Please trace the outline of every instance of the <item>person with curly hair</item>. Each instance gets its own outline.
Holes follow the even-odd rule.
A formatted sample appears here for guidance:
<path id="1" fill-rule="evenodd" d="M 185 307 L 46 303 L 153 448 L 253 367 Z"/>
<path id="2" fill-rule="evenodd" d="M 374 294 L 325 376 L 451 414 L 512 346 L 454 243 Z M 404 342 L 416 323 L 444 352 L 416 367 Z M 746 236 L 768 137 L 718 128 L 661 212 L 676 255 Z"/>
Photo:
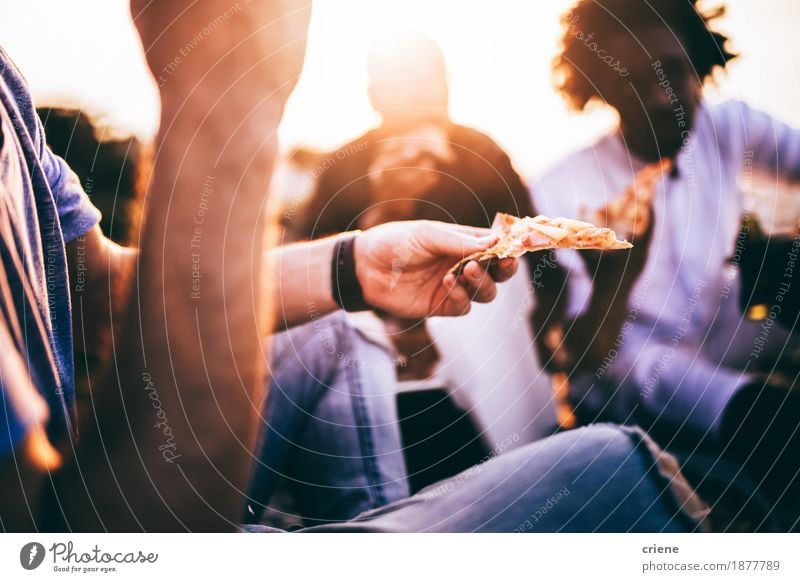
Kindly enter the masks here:
<path id="1" fill-rule="evenodd" d="M 789 357 L 798 342 L 789 326 L 771 325 L 765 335 L 765 322 L 745 320 L 737 302 L 741 277 L 733 265 L 742 233 L 741 218 L 747 211 L 743 189 L 754 171 L 785 181 L 800 180 L 800 132 L 737 100 L 712 106 L 703 97 L 703 88 L 717 78 L 736 55 L 729 47 L 729 39 L 712 26 L 725 7 L 705 11 L 696 0 L 579 0 L 562 17 L 561 49 L 553 64 L 555 86 L 572 108 L 581 112 L 595 104 L 606 105 L 618 113 L 619 126 L 592 145 L 565 158 L 544 175 L 533 190 L 534 205 L 547 215 L 587 216 L 621 228 L 628 217 L 628 234 L 637 244 L 630 253 L 611 256 L 559 251 L 558 258 L 568 270 L 569 307 L 564 321 L 549 321 L 555 359 L 570 376 L 571 399 L 584 418 L 604 417 L 649 426 L 672 446 L 677 438 L 694 448 L 699 440 L 735 453 L 774 494 L 782 494 L 796 475 L 800 395 L 773 371 L 781 369 L 795 378 L 798 363 Z"/>

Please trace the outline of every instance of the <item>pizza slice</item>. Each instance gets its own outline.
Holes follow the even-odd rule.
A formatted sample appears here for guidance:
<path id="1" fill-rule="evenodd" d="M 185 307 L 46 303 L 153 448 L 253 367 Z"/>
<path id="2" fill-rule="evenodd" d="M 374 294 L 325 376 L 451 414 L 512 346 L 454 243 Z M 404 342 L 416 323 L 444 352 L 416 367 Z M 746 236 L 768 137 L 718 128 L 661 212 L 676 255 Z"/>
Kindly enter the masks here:
<path id="1" fill-rule="evenodd" d="M 492 230 L 500 234 L 500 239 L 493 247 L 466 257 L 452 268 L 450 272 L 459 275 L 469 261 L 487 262 L 496 259 L 521 257 L 525 253 L 550 249 L 565 248 L 583 250 L 606 250 L 627 249 L 633 247 L 628 241 L 618 240 L 614 231 L 608 228 L 600 228 L 588 222 L 563 218 L 552 219 L 542 215 L 520 218 L 499 212 L 493 221 Z"/>
<path id="2" fill-rule="evenodd" d="M 621 234 L 635 239 L 646 232 L 651 222 L 652 207 L 656 192 L 656 187 L 660 179 L 673 168 L 673 162 L 667 158 L 663 160 L 649 164 L 637 172 L 632 182 L 621 195 L 610 201 L 607 205 L 592 212 L 585 208 L 580 212 L 580 216 L 596 224 L 606 226 Z"/>

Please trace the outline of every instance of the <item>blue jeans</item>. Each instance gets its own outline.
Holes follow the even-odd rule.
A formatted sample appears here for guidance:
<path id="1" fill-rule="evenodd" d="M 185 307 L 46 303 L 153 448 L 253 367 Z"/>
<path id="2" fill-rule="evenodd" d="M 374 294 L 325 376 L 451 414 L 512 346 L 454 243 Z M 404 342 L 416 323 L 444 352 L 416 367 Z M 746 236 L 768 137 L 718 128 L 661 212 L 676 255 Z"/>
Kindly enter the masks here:
<path id="1" fill-rule="evenodd" d="M 267 398 L 266 429 L 258 449 L 258 459 L 249 496 L 262 505 L 272 492 L 262 486 L 273 482 L 290 455 L 311 463 L 300 471 L 297 461 L 287 464 L 296 468 L 291 473 L 301 494 L 301 512 L 314 510 L 328 521 L 305 528 L 307 532 L 627 532 L 691 532 L 700 528 L 708 510 L 677 471 L 677 464 L 637 428 L 597 425 L 563 433 L 503 454 L 408 497 L 393 401 L 381 387 L 365 393 L 365 380 L 374 374 L 376 386 L 383 386 L 394 371 L 357 363 L 389 356 L 351 329 L 341 317 L 327 318 L 289 332 L 276 345 L 289 345 L 294 356 L 276 352 L 271 395 Z M 247 520 L 246 531 L 281 531 L 257 524 L 254 512 Z M 339 386 L 332 396 L 323 386 Z M 291 431 L 276 431 L 278 425 L 291 427 Z M 291 395 L 316 397 L 299 401 Z M 275 398 L 275 384 L 283 387 Z M 366 451 L 367 458 L 359 458 L 359 451 Z M 328 395 L 330 404 L 320 407 Z"/>
<path id="2" fill-rule="evenodd" d="M 245 523 L 258 523 L 281 479 L 286 484 L 305 523 L 344 521 L 366 511 L 408 497 L 409 491 L 396 407 L 394 363 L 386 349 L 369 340 L 349 324 L 341 312 L 274 335 L 269 342 L 270 382 L 262 416 L 263 428 L 257 447 L 244 518 Z"/>

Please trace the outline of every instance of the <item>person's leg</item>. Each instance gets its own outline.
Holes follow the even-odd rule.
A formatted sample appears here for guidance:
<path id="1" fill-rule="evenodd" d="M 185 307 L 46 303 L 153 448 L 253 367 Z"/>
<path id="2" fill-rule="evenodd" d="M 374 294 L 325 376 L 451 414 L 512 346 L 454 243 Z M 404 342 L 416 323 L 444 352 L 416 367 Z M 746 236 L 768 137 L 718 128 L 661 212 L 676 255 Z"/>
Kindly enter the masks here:
<path id="1" fill-rule="evenodd" d="M 773 501 L 789 502 L 799 507 L 798 494 L 800 490 L 800 387 L 797 381 L 798 366 L 793 358 L 800 348 L 800 336 L 794 329 L 790 331 L 775 322 L 774 318 L 761 321 L 741 321 L 731 317 L 730 328 L 721 338 L 729 341 L 710 342 L 726 352 L 727 361 L 761 375 L 748 374 L 747 379 L 726 404 L 720 425 L 720 446 L 745 465 L 753 479 Z M 791 520 L 797 519 L 795 508 Z M 784 507 L 780 514 L 788 513 Z"/>
<path id="2" fill-rule="evenodd" d="M 757 484 L 763 487 L 771 501 L 786 501 L 797 507 L 800 488 L 800 387 L 773 384 L 764 380 L 755 380 L 740 390 L 733 398 L 725 410 L 721 430 L 721 438 L 724 448 L 743 463 Z M 797 520 L 796 509 L 790 520 Z"/>
<path id="3" fill-rule="evenodd" d="M 694 473 L 698 487 L 722 498 L 711 500 L 724 506 L 727 494 L 741 486 L 754 487 L 753 497 L 765 495 L 770 503 L 795 499 L 800 486 L 800 459 L 796 453 L 800 440 L 800 395 L 788 386 L 769 383 L 752 372 L 757 367 L 751 362 L 737 369 L 721 365 L 719 359 L 729 346 L 736 346 L 736 353 L 730 352 L 725 363 L 736 363 L 735 356 L 742 358 L 748 342 L 752 351 L 752 326 L 742 326 L 741 330 L 730 329 L 728 344 L 710 349 L 714 342 L 698 347 L 687 345 L 674 347 L 652 341 L 648 344 L 635 335 L 630 337 L 631 342 L 616 363 L 614 382 L 595 383 L 593 377 L 588 380 L 593 390 L 596 384 L 602 385 L 605 402 L 587 395 L 585 401 L 592 405 L 582 409 L 584 419 L 592 419 L 586 412 L 614 411 L 606 419 L 621 423 L 634 422 L 644 428 L 660 445 L 679 455 L 687 467 L 687 473 Z M 707 477 L 695 474 L 693 468 L 704 464 L 704 459 L 716 457 L 742 464 L 746 468 L 747 484 L 732 483 L 720 493 L 713 483 L 727 473 L 712 464 Z M 762 354 L 766 362 L 773 362 L 783 348 L 765 342 Z M 793 344 L 776 327 L 769 339 L 781 340 L 788 353 Z M 780 510 L 770 512 L 776 516 L 787 512 Z"/>
<path id="4" fill-rule="evenodd" d="M 271 337 L 270 353 L 271 375 L 263 416 L 263 431 L 257 447 L 244 518 L 245 523 L 257 523 L 281 479 L 285 479 L 299 511 L 307 522 L 346 520 L 366 510 L 381 506 L 409 495 L 395 403 L 394 364 L 385 349 L 369 341 L 348 324 L 344 314 L 336 314 Z"/>
<path id="5" fill-rule="evenodd" d="M 615 364 L 614 377 L 608 388 L 624 396 L 624 414 L 629 414 L 634 408 L 645 415 L 633 418 L 650 432 L 651 424 L 664 426 L 666 434 L 689 433 L 695 440 L 704 439 L 723 448 L 728 445 L 731 420 L 726 418 L 735 399 L 739 409 L 750 406 L 763 417 L 774 417 L 774 408 L 766 397 L 762 403 L 756 396 L 765 384 L 763 371 L 773 375 L 782 368 L 775 365 L 780 361 L 785 363 L 800 346 L 800 337 L 789 333 L 775 324 L 765 328 L 763 323 L 744 320 L 734 300 L 721 303 L 719 316 L 708 332 L 708 336 L 699 346 L 688 342 L 660 342 L 649 337 L 650 329 L 637 329 L 627 337 L 624 352 Z M 617 422 L 627 422 L 619 413 L 613 420 Z M 796 364 L 789 364 L 793 372 L 789 375 L 794 376 Z M 738 295 L 738 286 L 734 286 L 732 296 Z M 663 441 L 664 446 L 671 447 L 673 443 Z"/>
<path id="6" fill-rule="evenodd" d="M 674 459 L 662 452 L 638 429 L 608 425 L 596 425 L 559 434 L 505 454 L 431 486 L 411 497 L 363 514 L 346 523 L 321 525 L 302 530 L 310 532 L 604 532 L 682 532 L 700 530 L 708 510 L 679 473 Z"/>

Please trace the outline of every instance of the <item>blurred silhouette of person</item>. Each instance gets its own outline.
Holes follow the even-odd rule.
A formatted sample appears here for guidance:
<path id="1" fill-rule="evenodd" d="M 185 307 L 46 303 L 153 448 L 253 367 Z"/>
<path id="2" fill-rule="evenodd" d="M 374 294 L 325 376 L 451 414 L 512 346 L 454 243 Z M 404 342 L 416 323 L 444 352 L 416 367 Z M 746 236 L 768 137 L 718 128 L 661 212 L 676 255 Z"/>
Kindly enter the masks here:
<path id="1" fill-rule="evenodd" d="M 555 85 L 574 109 L 581 111 L 594 102 L 608 105 L 620 115 L 618 128 L 555 165 L 533 189 L 534 202 L 541 211 L 564 216 L 630 214 L 645 219 L 646 227 L 634 235 L 636 246 L 629 252 L 606 255 L 557 251 L 569 274 L 568 322 L 556 325 L 570 332 L 558 339 L 565 370 L 571 373 L 572 397 L 588 415 L 651 424 L 672 439 L 678 434 L 691 435 L 692 443 L 704 437 L 741 455 L 759 480 L 766 475 L 780 494 L 798 467 L 800 395 L 777 377 L 752 373 L 764 363 L 769 370 L 779 357 L 794 377 L 798 363 L 789 359 L 797 340 L 777 325 L 765 333 L 765 324 L 744 320 L 737 304 L 738 276 L 728 262 L 736 255 L 743 205 L 742 180 L 748 172 L 759 170 L 790 181 L 800 180 L 800 133 L 739 101 L 712 105 L 703 100 L 702 87 L 735 56 L 728 48 L 728 39 L 709 25 L 724 9 L 706 13 L 696 1 L 580 0 L 563 17 L 562 50 L 554 61 Z M 666 159 L 672 163 L 668 175 L 655 176 L 652 168 Z"/>
<path id="2" fill-rule="evenodd" d="M 319 181 L 315 192 L 301 214 L 296 230 L 300 236 L 314 238 L 355 228 L 365 228 L 393 220 L 428 219 L 467 225 L 489 227 L 497 211 L 523 216 L 532 214 L 527 188 L 502 149 L 484 133 L 452 122 L 448 110 L 449 90 L 446 63 L 440 47 L 428 35 L 415 31 L 402 31 L 380 39 L 371 46 L 368 55 L 369 94 L 372 105 L 381 118 L 380 125 L 334 152 L 320 163 Z M 422 322 L 386 320 L 387 328 L 401 357 L 398 371 L 401 378 L 425 378 L 433 372 L 439 356 Z"/>
<path id="3" fill-rule="evenodd" d="M 73 172 L 94 206 L 101 212 L 99 227 L 108 238 L 118 244 L 132 244 L 135 230 L 139 225 L 141 210 L 141 195 L 147 169 L 147 148 L 135 137 L 120 138 L 106 137 L 103 130 L 85 113 L 78 109 L 51 107 L 37 107 L 36 112 L 44 129 L 48 145 L 54 154 L 64 159 Z M 82 324 L 77 320 L 73 325 L 79 340 L 75 342 L 76 360 L 81 363 L 75 367 L 76 400 L 80 415 L 86 415 L 91 405 L 89 396 L 91 380 L 110 358 L 111 346 L 110 329 L 103 330 L 98 341 L 84 342 L 81 334 Z"/>
<path id="4" fill-rule="evenodd" d="M 473 129 L 453 123 L 448 114 L 449 89 L 445 60 L 440 48 L 430 37 L 418 32 L 402 32 L 379 40 L 371 47 L 368 58 L 369 94 L 373 107 L 382 116 L 380 125 L 331 154 L 322 168 L 317 189 L 300 219 L 299 231 L 308 237 L 316 237 L 399 218 L 433 219 L 475 226 L 490 226 L 496 212 L 530 215 L 530 202 L 525 186 L 503 150 L 487 136 Z"/>
<path id="5" fill-rule="evenodd" d="M 46 133 L 48 144 L 55 154 L 63 158 L 74 171 L 95 206 L 100 210 L 102 215 L 100 225 L 104 233 L 112 240 L 121 244 L 129 243 L 132 229 L 138 224 L 139 202 L 145 152 L 143 144 L 135 137 L 120 138 L 106 138 L 100 128 L 82 110 L 57 107 L 38 107 L 37 112 Z"/>

